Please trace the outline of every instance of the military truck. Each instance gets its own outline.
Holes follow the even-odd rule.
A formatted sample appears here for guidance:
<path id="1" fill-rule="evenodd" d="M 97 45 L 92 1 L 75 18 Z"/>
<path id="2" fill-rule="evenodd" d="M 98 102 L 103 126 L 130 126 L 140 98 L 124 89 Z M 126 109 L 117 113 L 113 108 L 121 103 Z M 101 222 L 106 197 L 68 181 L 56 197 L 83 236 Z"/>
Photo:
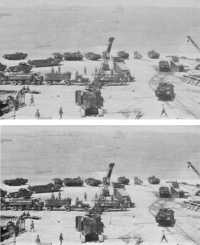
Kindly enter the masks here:
<path id="1" fill-rule="evenodd" d="M 76 216 L 75 222 L 76 230 L 81 233 L 80 234 L 81 242 L 84 243 L 90 241 L 98 241 L 103 242 L 104 240 L 103 231 L 104 233 L 104 225 L 101 219 L 101 216 L 97 214 L 93 213 L 88 213 L 87 215 L 83 216 Z"/>
<path id="2" fill-rule="evenodd" d="M 35 199 L 31 198 L 28 199 L 24 198 L 10 198 L 10 199 L 6 201 L 5 206 L 6 204 L 6 209 L 17 210 L 42 210 L 44 206 L 44 204 L 40 199 L 36 198 Z"/>
<path id="3" fill-rule="evenodd" d="M 166 208 L 161 208 L 155 217 L 156 222 L 161 226 L 173 226 L 175 225 L 175 221 L 174 212 L 172 209 Z"/>
<path id="4" fill-rule="evenodd" d="M 169 187 L 165 186 L 161 186 L 159 189 L 159 194 L 160 198 L 170 198 L 171 196 L 171 192 Z"/>
<path id="5" fill-rule="evenodd" d="M 103 98 L 99 89 L 89 88 L 88 88 L 84 90 L 77 90 L 75 93 L 75 103 L 81 107 L 81 115 L 82 117 L 95 115 L 96 117 L 97 115 L 102 116 L 103 114 L 103 109 L 102 111 L 103 105 Z"/>
<path id="6" fill-rule="evenodd" d="M 6 69 L 8 67 L 0 62 L 0 72 L 4 72 Z"/>
<path id="7" fill-rule="evenodd" d="M 45 206 L 48 210 L 52 210 L 61 208 L 62 207 L 68 210 L 70 210 L 71 204 L 71 198 L 62 199 L 56 198 L 52 198 L 52 197 L 50 198 L 45 200 Z"/>
<path id="8" fill-rule="evenodd" d="M 159 71 L 162 72 L 170 72 L 171 71 L 169 62 L 166 60 L 163 60 L 159 61 Z"/>
<path id="9" fill-rule="evenodd" d="M 168 82 L 160 82 L 157 87 L 155 91 L 155 94 L 159 100 L 164 101 L 173 101 L 175 98 L 174 85 Z"/>

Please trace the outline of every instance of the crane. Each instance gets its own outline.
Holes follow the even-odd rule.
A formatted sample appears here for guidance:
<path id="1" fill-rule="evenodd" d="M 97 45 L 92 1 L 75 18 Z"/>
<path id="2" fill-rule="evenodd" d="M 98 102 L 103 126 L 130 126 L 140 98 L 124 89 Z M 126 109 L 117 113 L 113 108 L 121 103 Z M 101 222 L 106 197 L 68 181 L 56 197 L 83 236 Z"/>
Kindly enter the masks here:
<path id="1" fill-rule="evenodd" d="M 109 186 L 110 184 L 110 179 L 112 174 L 113 168 L 115 164 L 116 163 L 110 163 L 109 166 L 108 171 L 106 177 L 103 178 L 103 182 L 105 186 L 106 185 Z"/>
<path id="2" fill-rule="evenodd" d="M 188 168 L 190 168 L 196 173 L 199 178 L 200 178 L 200 172 L 195 168 L 197 167 L 193 167 L 195 166 L 190 162 L 187 162 Z"/>
<path id="3" fill-rule="evenodd" d="M 104 59 L 109 60 L 110 58 L 110 54 L 112 46 L 114 39 L 114 37 L 110 37 L 108 40 L 108 45 L 106 51 L 103 52 L 103 55 Z"/>
<path id="4" fill-rule="evenodd" d="M 198 51 L 200 54 L 200 48 L 197 43 L 193 40 L 191 36 L 187 36 L 187 41 L 192 43 L 192 44 Z"/>
<path id="5" fill-rule="evenodd" d="M 110 196 L 109 188 L 110 184 L 110 181 L 114 165 L 116 164 L 114 163 L 110 163 L 109 166 L 108 171 L 106 177 L 103 177 L 103 184 L 102 193 L 101 197 L 103 198 L 107 196 Z"/>

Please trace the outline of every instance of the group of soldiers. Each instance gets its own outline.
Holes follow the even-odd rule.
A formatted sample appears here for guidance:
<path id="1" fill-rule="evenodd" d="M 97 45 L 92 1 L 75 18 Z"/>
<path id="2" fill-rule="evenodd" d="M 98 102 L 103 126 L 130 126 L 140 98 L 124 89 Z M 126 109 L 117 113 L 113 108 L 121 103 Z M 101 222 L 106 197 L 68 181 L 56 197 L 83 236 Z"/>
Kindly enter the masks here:
<path id="1" fill-rule="evenodd" d="M 37 234 L 35 241 L 36 245 L 41 245 L 41 240 L 39 234 Z M 31 232 L 35 232 L 35 225 L 33 220 L 32 219 L 30 226 L 30 230 Z M 63 235 L 64 234 L 60 233 L 58 238 L 59 240 L 60 245 L 62 245 L 64 238 L 63 239 Z"/>
<path id="2" fill-rule="evenodd" d="M 62 106 L 60 106 L 58 111 L 59 117 L 61 120 L 63 117 L 64 112 Z M 41 115 L 39 109 L 36 109 L 35 116 L 36 119 L 40 119 L 41 117 Z M 35 104 L 34 97 L 35 96 L 31 95 L 30 102 L 30 106 L 36 105 Z"/>

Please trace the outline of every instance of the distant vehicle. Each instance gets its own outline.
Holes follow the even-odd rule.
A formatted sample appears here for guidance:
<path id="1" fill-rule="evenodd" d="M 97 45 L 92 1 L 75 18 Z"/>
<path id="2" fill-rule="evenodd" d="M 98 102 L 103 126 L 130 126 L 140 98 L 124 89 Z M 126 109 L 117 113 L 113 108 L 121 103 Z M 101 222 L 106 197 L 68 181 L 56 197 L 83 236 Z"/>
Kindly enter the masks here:
<path id="1" fill-rule="evenodd" d="M 75 219 L 76 225 L 76 229 L 81 235 L 81 242 L 84 243 L 90 241 L 98 241 L 103 242 L 104 240 L 103 232 L 104 230 L 104 225 L 102 221 L 101 220 L 101 216 L 93 213 L 90 213 L 84 216 L 76 216 L 76 221 Z"/>
<path id="2" fill-rule="evenodd" d="M 103 183 L 101 182 L 103 181 L 94 178 L 87 178 L 85 181 L 86 184 L 92 186 L 98 186 Z"/>
<path id="3" fill-rule="evenodd" d="M 88 88 L 88 89 L 81 91 L 82 90 L 77 90 L 75 94 L 75 103 L 81 107 L 81 115 L 82 117 L 94 115 L 102 115 L 103 101 L 104 101 L 100 90 L 98 89 L 92 89 Z"/>
<path id="4" fill-rule="evenodd" d="M 117 182 L 112 182 L 113 187 L 116 188 L 124 189 L 125 187 L 125 185 L 121 183 Z"/>
<path id="5" fill-rule="evenodd" d="M 3 225 L 3 223 L 0 225 L 1 232 L 0 230 L 0 241 L 2 242 L 7 239 L 11 238 L 14 234 L 16 236 L 25 231 L 25 219 L 21 217 L 20 217 L 15 220 L 9 220 L 6 224 L 5 221 Z M 3 219 L 1 220 L 3 221 Z"/>
<path id="6" fill-rule="evenodd" d="M 169 187 L 163 186 L 162 185 L 159 189 L 159 196 L 162 198 L 170 198 L 171 197 L 171 193 Z"/>
<path id="7" fill-rule="evenodd" d="M 7 54 L 3 55 L 3 58 L 10 60 L 22 60 L 27 58 L 28 54 L 27 53 L 17 52 L 12 54 Z"/>
<path id="8" fill-rule="evenodd" d="M 32 70 L 32 66 L 24 62 L 23 62 L 19 63 L 19 64 L 15 66 L 11 66 L 7 68 L 7 71 L 10 72 L 21 72 L 28 73 Z"/>
<path id="9" fill-rule="evenodd" d="M 155 95 L 157 96 L 159 100 L 166 101 L 173 101 L 175 98 L 174 85 L 168 82 L 160 82 L 155 91 Z"/>
<path id="10" fill-rule="evenodd" d="M 159 59 L 160 55 L 157 51 L 153 50 L 152 50 L 147 53 L 147 54 L 149 58 L 154 59 Z"/>
<path id="11" fill-rule="evenodd" d="M 172 209 L 166 208 L 161 208 L 155 217 L 156 222 L 161 226 L 173 226 L 175 225 L 175 221 L 174 212 Z"/>
<path id="12" fill-rule="evenodd" d="M 160 183 L 160 179 L 158 177 L 152 176 L 148 178 L 149 183 L 152 184 L 159 184 Z"/>
<path id="13" fill-rule="evenodd" d="M 168 61 L 166 60 L 163 60 L 159 61 L 159 71 L 162 72 L 170 72 L 171 68 L 170 70 L 170 65 Z"/>
<path id="14" fill-rule="evenodd" d="M 28 179 L 21 178 L 17 178 L 15 179 L 8 179 L 3 181 L 5 185 L 14 186 L 26 185 L 28 181 Z"/>
<path id="15" fill-rule="evenodd" d="M 23 198 L 11 198 L 5 203 L 6 209 L 23 210 L 42 210 L 44 206 L 44 203 L 39 199 L 27 198 L 29 199 Z"/>
<path id="16" fill-rule="evenodd" d="M 133 53 L 134 59 L 142 59 L 143 55 L 142 57 L 142 54 L 137 51 L 134 51 L 134 55 Z"/>
<path id="17" fill-rule="evenodd" d="M 128 59 L 129 57 L 129 53 L 125 51 L 119 51 L 117 54 L 117 56 L 124 59 Z"/>
<path id="18" fill-rule="evenodd" d="M 129 178 L 128 178 L 124 176 L 120 176 L 122 177 L 118 177 L 118 182 L 125 185 L 128 185 L 130 181 Z"/>
<path id="19" fill-rule="evenodd" d="M 48 210 L 52 210 L 57 209 L 63 207 L 67 208 L 65 209 L 70 209 L 71 205 L 71 198 L 62 199 L 54 198 L 49 198 L 51 199 L 46 199 L 45 202 L 45 206 Z"/>
<path id="20" fill-rule="evenodd" d="M 30 65 L 37 68 L 40 67 L 44 67 L 59 66 L 60 64 L 60 59 L 55 59 L 50 57 L 50 58 L 45 59 L 41 59 L 29 60 L 28 63 Z"/>
<path id="21" fill-rule="evenodd" d="M 2 72 L 6 70 L 7 66 L 1 63 L 0 64 L 0 72 Z"/>
<path id="22" fill-rule="evenodd" d="M 137 185 L 142 185 L 143 183 L 143 182 L 140 178 L 136 176 L 135 178 L 134 176 L 134 184 Z"/>
<path id="23" fill-rule="evenodd" d="M 85 57 L 89 60 L 95 61 L 101 59 L 101 55 L 100 54 L 92 53 L 94 52 L 89 52 L 85 54 Z"/>
<path id="24" fill-rule="evenodd" d="M 43 193 L 56 192 L 60 191 L 61 186 L 59 185 L 55 185 L 51 183 L 44 185 L 39 185 L 29 186 L 29 190 L 33 192 L 34 193 Z"/>
<path id="25" fill-rule="evenodd" d="M 77 52 L 65 52 L 64 55 L 64 60 L 71 61 L 82 61 L 83 60 L 83 56 L 79 51 Z"/>
<path id="26" fill-rule="evenodd" d="M 79 177 L 75 178 L 65 178 L 63 181 L 64 186 L 83 186 L 84 183 L 83 180 Z"/>

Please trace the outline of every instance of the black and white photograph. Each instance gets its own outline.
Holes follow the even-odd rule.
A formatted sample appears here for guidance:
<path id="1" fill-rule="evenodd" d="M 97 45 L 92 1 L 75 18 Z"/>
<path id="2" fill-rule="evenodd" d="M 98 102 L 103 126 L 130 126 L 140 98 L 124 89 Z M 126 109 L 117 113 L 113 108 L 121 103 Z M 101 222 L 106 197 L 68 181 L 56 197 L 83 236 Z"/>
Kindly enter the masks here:
<path id="1" fill-rule="evenodd" d="M 78 119 L 91 117 L 97 119 L 200 119 L 200 0 L 57 0 L 0 0 L 0 119 Z"/>
<path id="2" fill-rule="evenodd" d="M 88 244 L 107 244 L 158 245 L 163 244 L 178 245 L 200 245 L 200 239 L 200 126 L 44 126 L 1 126 L 1 245 L 13 244 L 24 245 Z"/>

